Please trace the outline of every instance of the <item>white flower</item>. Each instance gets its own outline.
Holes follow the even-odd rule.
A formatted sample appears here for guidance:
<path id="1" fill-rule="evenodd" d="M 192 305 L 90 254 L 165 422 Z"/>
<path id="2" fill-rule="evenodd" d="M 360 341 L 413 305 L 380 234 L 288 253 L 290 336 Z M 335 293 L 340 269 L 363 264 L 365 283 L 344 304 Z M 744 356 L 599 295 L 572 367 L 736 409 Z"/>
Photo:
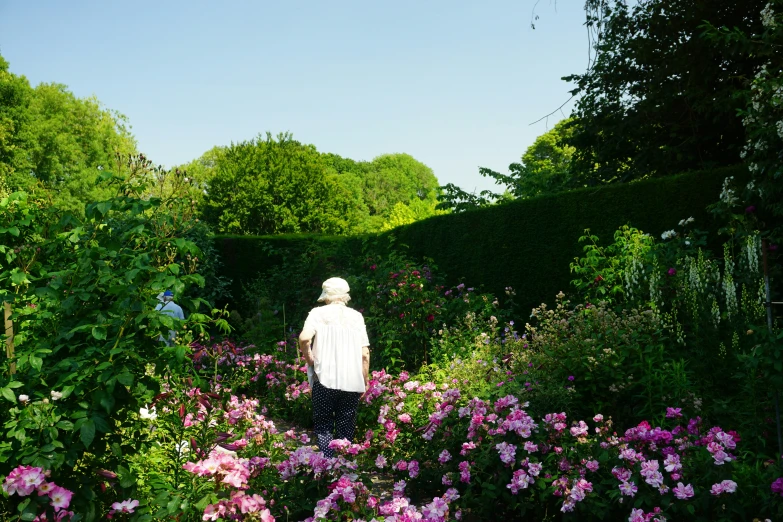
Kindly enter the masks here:
<path id="1" fill-rule="evenodd" d="M 772 3 L 768 3 L 765 7 L 761 12 L 761 18 L 763 27 L 772 28 L 776 27 L 775 14 L 773 8 Z"/>
<path id="2" fill-rule="evenodd" d="M 63 395 L 61 392 L 59 392 L 52 390 L 51 393 L 51 397 L 53 401 L 56 401 L 62 399 Z"/>
<path id="3" fill-rule="evenodd" d="M 157 417 L 156 409 L 154 406 L 150 409 L 144 407 L 139 409 L 139 414 L 141 419 L 150 420 L 155 420 Z"/>
<path id="4" fill-rule="evenodd" d="M 189 452 L 189 442 L 184 440 L 177 444 L 176 446 L 177 454 L 182 455 Z"/>
<path id="5" fill-rule="evenodd" d="M 662 233 L 661 237 L 663 240 L 667 240 L 676 237 L 677 233 L 673 230 L 669 230 Z"/>
<path id="6" fill-rule="evenodd" d="M 23 404 L 29 401 L 29 396 L 27 395 L 21 394 L 23 395 L 19 395 L 18 400 Z"/>

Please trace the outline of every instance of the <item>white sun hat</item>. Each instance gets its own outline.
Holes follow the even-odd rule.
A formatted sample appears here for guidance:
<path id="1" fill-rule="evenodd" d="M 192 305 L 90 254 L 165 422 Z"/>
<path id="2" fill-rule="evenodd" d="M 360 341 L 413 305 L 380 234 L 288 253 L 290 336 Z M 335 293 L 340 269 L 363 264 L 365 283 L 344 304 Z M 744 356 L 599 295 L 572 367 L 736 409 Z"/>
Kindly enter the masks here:
<path id="1" fill-rule="evenodd" d="M 331 298 L 340 297 L 348 295 L 350 288 L 347 282 L 341 278 L 334 277 L 326 280 L 322 286 L 322 293 L 318 299 L 318 302 L 323 302 L 329 297 Z"/>

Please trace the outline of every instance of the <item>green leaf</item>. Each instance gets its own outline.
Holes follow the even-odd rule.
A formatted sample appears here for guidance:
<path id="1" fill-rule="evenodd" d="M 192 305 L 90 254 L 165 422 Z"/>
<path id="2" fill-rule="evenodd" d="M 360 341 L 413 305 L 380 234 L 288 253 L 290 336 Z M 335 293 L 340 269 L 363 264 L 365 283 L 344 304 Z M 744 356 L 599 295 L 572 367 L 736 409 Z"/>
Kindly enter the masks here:
<path id="1" fill-rule="evenodd" d="M 17 237 L 20 235 L 20 231 L 18 227 L 14 226 L 11 227 L 5 230 L 7 231 L 7 232 L 16 237 Z"/>
<path id="2" fill-rule="evenodd" d="M 27 273 L 20 271 L 17 267 L 11 274 L 11 279 L 13 284 L 18 286 L 24 284 L 27 280 Z"/>
<path id="3" fill-rule="evenodd" d="M 29 363 L 32 368 L 39 372 L 41 371 L 43 361 L 42 358 L 34 356 L 31 355 L 29 359 Z"/>
<path id="4" fill-rule="evenodd" d="M 7 387 L 13 389 L 19 388 L 23 386 L 23 385 L 21 382 L 17 381 L 13 381 L 9 383 L 8 383 Z"/>
<path id="5" fill-rule="evenodd" d="M 94 422 L 97 431 L 104 433 L 109 433 L 110 429 L 109 425 L 104 418 L 96 415 L 91 418 L 91 421 Z"/>
<path id="6" fill-rule="evenodd" d="M 109 446 L 113 454 L 117 457 L 122 457 L 122 451 L 121 446 L 117 443 L 113 443 Z"/>
<path id="7" fill-rule="evenodd" d="M 7 387 L 2 387 L 4 388 L 0 389 L 0 394 L 7 400 L 13 403 L 16 403 L 16 397 L 14 393 L 11 389 Z"/>
<path id="8" fill-rule="evenodd" d="M 137 481 L 137 477 L 132 473 L 130 472 L 120 477 L 120 483 L 121 487 L 125 488 L 129 488 L 135 485 Z"/>
<path id="9" fill-rule="evenodd" d="M 80 431 L 80 437 L 82 442 L 87 449 L 93 442 L 95 435 L 95 424 L 92 419 L 89 419 L 81 426 Z"/>
<path id="10" fill-rule="evenodd" d="M 96 326 L 92 328 L 92 335 L 95 339 L 100 340 L 105 340 L 107 336 L 107 331 L 105 327 L 101 326 Z"/>
<path id="11" fill-rule="evenodd" d="M 117 381 L 121 383 L 122 385 L 126 386 L 130 386 L 132 385 L 134 380 L 134 376 L 127 372 L 125 372 L 117 376 Z"/>
<path id="12" fill-rule="evenodd" d="M 110 201 L 106 201 L 98 203 L 97 203 L 95 207 L 101 214 L 102 215 L 106 215 L 111 208 L 112 206 L 112 202 Z"/>
<path id="13" fill-rule="evenodd" d="M 71 422 L 67 420 L 59 420 L 61 421 L 57 422 L 56 427 L 66 431 L 72 431 L 74 428 L 74 424 Z"/>

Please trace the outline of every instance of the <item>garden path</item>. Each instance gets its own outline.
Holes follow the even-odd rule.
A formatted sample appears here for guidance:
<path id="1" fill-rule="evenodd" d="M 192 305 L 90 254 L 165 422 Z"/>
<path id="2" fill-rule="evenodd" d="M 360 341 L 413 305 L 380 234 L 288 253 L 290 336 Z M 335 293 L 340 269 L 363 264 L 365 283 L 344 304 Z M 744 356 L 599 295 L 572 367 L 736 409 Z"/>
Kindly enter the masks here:
<path id="1" fill-rule="evenodd" d="M 369 488 L 371 493 L 381 499 L 386 499 L 392 497 L 394 483 L 393 478 L 390 474 L 379 472 L 371 473 L 372 486 Z M 315 440 L 315 434 L 313 430 L 304 428 L 284 419 L 276 418 L 271 418 L 279 432 L 283 433 L 292 429 L 296 434 L 306 434 L 312 442 Z M 301 445 L 305 445 L 303 442 Z"/>

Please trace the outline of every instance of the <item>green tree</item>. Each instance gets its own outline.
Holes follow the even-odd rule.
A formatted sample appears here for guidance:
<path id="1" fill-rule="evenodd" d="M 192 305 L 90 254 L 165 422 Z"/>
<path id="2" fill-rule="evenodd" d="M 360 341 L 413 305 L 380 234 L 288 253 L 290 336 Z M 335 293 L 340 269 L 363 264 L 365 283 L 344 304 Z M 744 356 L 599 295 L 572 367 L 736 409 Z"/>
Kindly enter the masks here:
<path id="1" fill-rule="evenodd" d="M 8 72 L 8 62 L 0 57 L 0 172 L 10 189 L 45 193 L 56 207 L 82 214 L 86 203 L 109 197 L 106 189 L 96 181 L 101 169 L 112 163 L 116 154 L 128 155 L 135 152 L 136 144 L 127 127 L 126 118 L 118 113 L 107 109 L 95 98 L 79 99 L 61 84 L 42 84 L 32 89 L 26 78 Z"/>
<path id="2" fill-rule="evenodd" d="M 689 0 L 646 0 L 630 3 L 625 0 L 586 0 L 587 24 L 593 35 L 594 60 L 586 72 L 564 78 L 575 84 L 573 94 L 577 96 L 574 133 L 567 141 L 575 148 L 572 167 L 580 184 L 591 185 L 604 182 L 623 181 L 738 163 L 745 133 L 738 112 L 744 104 L 736 95 L 759 64 L 759 56 L 743 53 L 738 46 L 704 37 L 704 21 L 717 26 L 735 27 L 749 34 L 759 34 L 762 30 L 759 13 L 768 0 L 717 0 L 708 2 Z"/>
<path id="3" fill-rule="evenodd" d="M 557 123 L 554 128 L 539 136 L 521 157 L 521 162 L 509 164 L 509 174 L 505 174 L 483 167 L 478 170 L 482 176 L 491 178 L 505 190 L 501 194 L 487 190 L 481 191 L 478 195 L 469 193 L 452 184 L 442 187 L 443 191 L 438 208 L 451 209 L 458 212 L 472 208 L 501 203 L 520 198 L 526 198 L 555 193 L 580 187 L 579 181 L 574 175 L 571 168 L 575 148 L 565 142 L 573 135 L 575 127 L 571 118 Z"/>
<path id="4" fill-rule="evenodd" d="M 216 156 L 216 167 L 202 204 L 202 214 L 218 233 L 251 234 L 270 234 L 310 232 L 340 234 L 350 230 L 356 219 L 351 196 L 328 169 L 326 163 L 313 145 L 306 145 L 294 140 L 290 134 L 279 134 L 276 139 L 268 132 L 266 137 L 231 145 Z"/>

